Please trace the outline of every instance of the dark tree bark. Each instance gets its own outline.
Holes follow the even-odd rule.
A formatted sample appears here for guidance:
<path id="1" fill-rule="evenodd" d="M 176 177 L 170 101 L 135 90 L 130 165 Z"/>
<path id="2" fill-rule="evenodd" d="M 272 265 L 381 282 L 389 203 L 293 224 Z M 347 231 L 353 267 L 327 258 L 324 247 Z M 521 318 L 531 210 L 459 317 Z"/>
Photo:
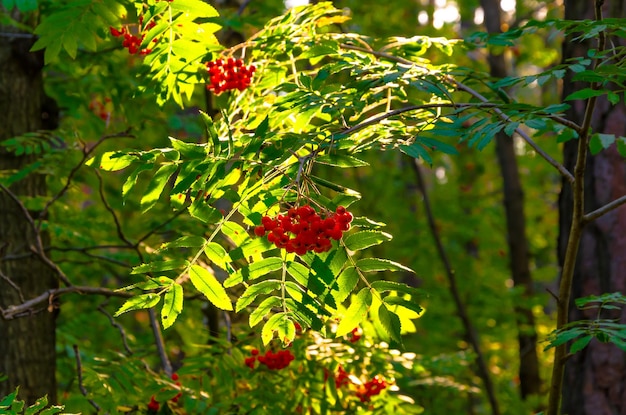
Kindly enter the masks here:
<path id="1" fill-rule="evenodd" d="M 562 412 L 571 415 L 626 415 L 626 354 L 611 344 L 604 344 L 593 340 L 586 349 L 569 358 L 566 365 L 563 392 Z M 609 292 L 626 292 L 626 206 L 622 206 L 588 225 L 584 228 L 574 275 L 572 299 Z M 592 211 L 626 193 L 626 163 L 613 146 L 597 155 L 588 157 L 585 181 L 585 200 L 586 212 Z M 614 107 L 605 99 L 598 99 L 592 123 L 593 131 L 626 136 L 626 109 L 622 101 Z M 562 264 L 571 222 L 572 204 L 572 190 L 568 183 L 564 182 L 559 201 L 560 216 L 559 259 Z M 583 2 L 576 0 L 565 0 L 565 19 L 594 19 L 592 2 Z M 575 56 L 586 56 L 587 50 L 598 46 L 592 42 L 574 42 L 568 39 L 563 44 L 563 62 Z M 604 9 L 605 17 L 626 17 L 624 0 L 607 0 Z M 575 162 L 578 144 L 573 140 L 564 145 L 564 164 L 571 171 Z M 596 319 L 596 310 L 580 311 L 571 303 L 569 320 Z M 582 120 L 585 108 L 584 102 L 575 101 L 567 116 L 573 120 Z M 563 83 L 563 97 L 586 85 L 573 83 L 569 72 Z M 618 318 L 621 323 L 626 323 L 626 308 L 619 313 L 602 317 Z"/>
<path id="2" fill-rule="evenodd" d="M 46 308 L 29 316 L 10 320 L 0 320 L 0 372 L 8 377 L 8 381 L 0 383 L 0 397 L 12 392 L 16 386 L 20 386 L 20 397 L 30 403 L 47 394 L 51 402 L 56 402 L 55 361 L 55 327 L 54 314 Z M 29 132 L 43 129 L 56 115 L 44 107 L 46 102 L 42 78 L 42 56 L 28 52 L 34 40 L 21 34 L 9 35 L 17 32 L 13 28 L 0 26 L 3 37 L 0 42 L 0 141 Z M 36 233 L 21 206 L 5 191 L 0 190 L 0 307 L 5 308 L 36 296 L 57 285 L 53 271 L 34 254 L 20 259 L 6 259 L 14 255 L 29 253 L 36 244 Z M 17 198 L 44 195 L 46 188 L 45 178 L 41 175 L 31 175 L 9 187 L 11 194 Z M 0 176 L 6 176 L 34 161 L 32 156 L 16 156 L 0 148 Z M 37 217 L 37 212 L 30 212 L 31 216 Z"/>
<path id="3" fill-rule="evenodd" d="M 522 288 L 522 296 L 525 300 L 533 295 L 533 283 L 529 267 L 529 246 L 526 234 L 526 221 L 524 209 L 524 197 L 514 145 L 513 139 L 501 131 L 496 137 L 496 151 L 503 182 L 503 192 L 511 275 L 514 285 Z M 515 311 L 518 331 L 520 392 L 523 399 L 541 392 L 541 379 L 539 373 L 539 365 L 536 347 L 537 343 L 537 335 L 535 329 L 535 320 L 531 309 L 523 305 L 515 305 Z M 485 25 L 489 33 L 501 33 L 501 15 L 500 2 L 493 0 L 481 0 L 481 5 L 485 14 Z M 509 75 L 503 54 L 496 55 L 490 52 L 488 59 L 491 76 L 498 78 L 503 78 Z"/>

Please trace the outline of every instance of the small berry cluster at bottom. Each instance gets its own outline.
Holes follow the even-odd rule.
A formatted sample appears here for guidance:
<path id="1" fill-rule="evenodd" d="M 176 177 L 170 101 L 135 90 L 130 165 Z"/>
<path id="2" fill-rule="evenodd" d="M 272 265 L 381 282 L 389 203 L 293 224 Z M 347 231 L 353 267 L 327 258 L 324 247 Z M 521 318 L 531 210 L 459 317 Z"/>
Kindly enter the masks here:
<path id="1" fill-rule="evenodd" d="M 280 370 L 286 368 L 296 357 L 288 350 L 279 351 L 275 353 L 269 350 L 263 355 L 259 355 L 259 351 L 256 349 L 251 350 L 251 356 L 245 358 L 245 365 L 253 369 L 254 369 L 256 359 L 261 364 L 266 365 L 269 370 Z"/>
<path id="2" fill-rule="evenodd" d="M 330 250 L 332 246 L 331 240 L 339 240 L 345 231 L 349 230 L 353 215 L 342 206 L 337 207 L 336 211 L 323 219 L 311 205 L 303 206 L 290 208 L 286 215 L 280 214 L 274 219 L 264 215 L 261 225 L 255 227 L 254 234 L 260 237 L 267 235 L 267 239 L 278 248 L 284 249 L 289 253 L 295 253 L 302 256 L 308 252 L 322 253 Z"/>
<path id="3" fill-rule="evenodd" d="M 363 402 L 369 402 L 372 396 L 380 394 L 381 391 L 386 388 L 387 384 L 384 379 L 382 379 L 377 376 L 372 379 L 373 380 L 368 381 L 359 387 L 356 393 L 357 397 Z"/>
<path id="4" fill-rule="evenodd" d="M 251 83 L 251 79 L 256 69 L 254 65 L 246 66 L 241 59 L 228 58 L 226 61 L 219 59 L 205 63 L 207 69 L 210 83 L 206 85 L 207 90 L 211 91 L 218 95 L 226 91 L 237 89 L 241 91 L 245 90 Z"/>
<path id="5" fill-rule="evenodd" d="M 147 406 L 149 411 L 155 413 L 159 411 L 160 407 L 160 403 L 156 400 L 154 394 Z M 171 377 L 172 380 L 175 381 L 175 384 L 180 387 L 181 383 L 178 381 L 180 377 L 176 374 L 178 373 L 173 373 Z M 179 392 L 178 394 L 171 399 L 171 402 L 177 403 L 181 396 L 182 396 L 182 392 Z"/>
<path id="6" fill-rule="evenodd" d="M 377 376 L 374 377 L 374 378 L 357 387 L 356 394 L 360 401 L 364 403 L 370 401 L 372 396 L 380 394 L 381 391 L 387 387 L 387 384 L 385 380 Z M 344 370 L 342 366 L 339 366 L 336 374 L 334 374 L 335 385 L 337 389 L 344 387 L 347 387 L 353 383 L 348 373 Z"/>

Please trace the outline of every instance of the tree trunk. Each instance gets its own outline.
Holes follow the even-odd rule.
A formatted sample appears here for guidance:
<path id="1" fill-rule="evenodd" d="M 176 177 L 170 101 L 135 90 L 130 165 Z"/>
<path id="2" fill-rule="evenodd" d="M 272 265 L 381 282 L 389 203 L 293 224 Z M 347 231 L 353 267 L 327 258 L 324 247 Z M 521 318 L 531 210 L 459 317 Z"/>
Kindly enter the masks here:
<path id="1" fill-rule="evenodd" d="M 20 397 L 30 403 L 47 394 L 51 402 L 56 402 L 55 361 L 55 322 L 53 313 L 45 308 L 25 317 L 9 320 L 0 320 L 0 374 L 8 376 L 8 380 L 0 383 L 0 397 L 12 392 L 16 387 L 20 387 Z M 34 40 L 17 32 L 13 27 L 0 27 L 3 38 L 0 42 L 0 141 L 29 132 L 40 130 L 46 126 L 45 116 L 54 116 L 43 111 L 45 97 L 42 78 L 42 56 L 28 52 Z M 0 307 L 4 309 L 44 292 L 57 284 L 52 269 L 31 252 L 31 247 L 36 246 L 36 233 L 21 206 L 6 192 L 0 189 Z M 46 189 L 45 176 L 33 174 L 10 186 L 11 195 L 21 198 L 43 195 Z M 5 177 L 34 161 L 33 156 L 16 156 L 0 147 L 0 176 Z M 21 259 L 8 259 L 16 255 L 22 255 Z M 37 212 L 30 212 L 36 218 Z"/>
<path id="2" fill-rule="evenodd" d="M 503 180 L 503 191 L 511 274 L 514 285 L 522 288 L 522 298 L 527 299 L 533 295 L 533 284 L 529 266 L 529 246 L 526 234 L 526 222 L 524 208 L 524 196 L 515 152 L 513 139 L 501 131 L 496 137 L 496 152 Z M 522 398 L 525 399 L 530 395 L 541 393 L 541 381 L 539 373 L 539 365 L 536 347 L 537 343 L 537 335 L 535 329 L 535 320 L 531 309 L 524 304 L 517 304 L 515 308 L 518 332 L 519 354 L 519 368 L 520 390 Z M 501 21 L 500 2 L 492 0 L 481 0 L 481 4 L 485 14 L 485 25 L 489 33 L 500 33 Z M 495 55 L 490 52 L 488 59 L 491 76 L 498 78 L 503 78 L 509 75 L 506 66 L 504 55 Z"/>
<path id="3" fill-rule="evenodd" d="M 626 415 L 626 355 L 614 345 L 601 343 L 593 339 L 588 347 L 569 358 L 566 364 L 563 393 L 562 412 L 571 415 Z M 626 292 L 626 206 L 622 206 L 588 225 L 584 228 L 574 275 L 572 299 L 609 292 Z M 585 183 L 585 200 L 586 212 L 592 211 L 626 193 L 626 164 L 615 148 L 611 147 L 595 156 L 588 156 Z M 626 136 L 626 109 L 623 102 L 613 107 L 606 99 L 600 98 L 597 103 L 592 125 L 593 131 Z M 559 200 L 560 220 L 559 259 L 562 264 L 571 221 L 572 205 L 571 187 L 565 181 Z M 581 2 L 577 0 L 565 0 L 565 19 L 593 19 L 593 8 L 591 2 Z M 566 39 L 563 46 L 563 61 L 578 56 L 586 56 L 587 49 L 596 47 L 595 43 L 576 42 Z M 607 0 L 604 9 L 604 17 L 626 17 L 623 0 Z M 564 164 L 571 172 L 577 153 L 577 142 L 573 140 L 564 145 Z M 570 321 L 596 318 L 596 310 L 583 311 L 576 309 L 572 301 L 569 315 Z M 571 120 L 583 120 L 584 102 L 574 101 L 567 115 Z M 573 83 L 569 70 L 563 84 L 563 97 L 586 85 Z M 611 316 L 626 324 L 626 309 L 622 309 L 620 313 Z"/>

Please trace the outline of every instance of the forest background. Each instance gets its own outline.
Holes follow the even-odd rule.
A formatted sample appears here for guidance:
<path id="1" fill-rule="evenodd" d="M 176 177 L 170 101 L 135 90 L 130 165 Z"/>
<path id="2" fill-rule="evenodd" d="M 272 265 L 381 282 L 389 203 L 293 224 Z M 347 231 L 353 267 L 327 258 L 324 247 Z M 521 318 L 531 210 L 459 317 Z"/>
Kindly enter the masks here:
<path id="1" fill-rule="evenodd" d="M 31 403 L 44 395 L 70 412 L 160 413 L 485 413 L 528 414 L 546 409 L 552 371 L 552 347 L 579 338 L 566 365 L 563 400 L 564 414 L 626 414 L 626 362 L 623 308 L 626 274 L 621 253 L 625 239 L 624 208 L 618 208 L 585 229 L 571 297 L 617 293 L 599 300 L 609 317 L 571 305 L 572 316 L 598 322 L 554 338 L 560 270 L 564 260 L 572 205 L 564 176 L 511 130 L 493 131 L 483 143 L 473 140 L 480 114 L 463 120 L 449 137 L 441 136 L 424 152 L 366 151 L 339 171 L 331 164 L 316 166 L 315 174 L 361 194 L 350 210 L 356 218 L 386 224 L 381 237 L 367 246 L 364 256 L 387 258 L 416 272 L 395 265 L 378 277 L 407 284 L 416 302 L 403 317 L 401 343 L 374 317 L 360 321 L 355 330 L 333 339 L 333 331 L 284 329 L 293 341 L 290 348 L 266 339 L 271 335 L 249 327 L 249 314 L 223 312 L 195 292 L 186 293 L 184 310 L 175 312 L 176 323 L 163 331 L 157 309 L 112 316 L 134 292 L 114 290 L 140 281 L 130 270 L 150 261 L 193 256 L 189 238 L 165 251 L 163 243 L 205 234 L 197 212 L 189 214 L 160 192 L 168 184 L 169 174 L 157 189 L 148 176 L 120 169 L 131 164 L 102 156 L 107 151 L 137 149 L 146 152 L 171 145 L 168 135 L 189 143 L 204 143 L 213 131 L 199 110 L 216 120 L 239 105 L 237 92 L 215 95 L 201 85 L 169 96 L 148 81 L 143 55 L 130 53 L 112 29 L 135 27 L 142 10 L 155 17 L 158 0 L 141 5 L 111 1 L 44 2 L 3 0 L 0 77 L 2 141 L 1 242 L 0 394 L 11 407 L 17 385 L 20 397 Z M 549 109 L 582 87 L 572 80 L 576 69 L 554 75 L 562 63 L 583 65 L 599 28 L 591 26 L 581 39 L 555 25 L 534 31 L 514 32 L 531 21 L 594 18 L 594 2 L 491 1 L 386 1 L 333 1 L 343 15 L 328 22 L 335 30 L 403 44 L 415 36 L 431 36 L 436 47 L 420 53 L 441 65 L 451 64 L 506 80 L 546 73 L 526 83 L 501 83 L 513 101 Z M 588 212 L 626 194 L 623 157 L 624 109 L 621 87 L 602 85 L 603 94 L 578 95 L 577 103 L 599 95 L 593 130 L 603 133 L 592 138 L 586 177 Z M 286 10 L 283 1 L 212 3 L 219 15 L 208 21 L 221 45 L 236 49 Z M 553 125 L 529 121 L 525 127 L 546 153 L 572 171 L 577 150 L 575 140 Z M 289 350 L 294 359 L 278 371 L 254 362 L 258 352 Z M 608 0 L 601 5 L 608 18 L 624 18 L 625 3 Z M 558 107 L 567 119 L 579 122 L 585 118 L 584 106 Z M 41 44 L 46 54 L 29 52 L 38 35 L 47 40 L 61 30 L 63 41 Z M 65 26 L 63 10 L 81 10 L 83 25 Z M 278 76 L 271 65 L 259 66 L 253 79 Z M 463 47 L 441 39 L 466 38 L 482 47 Z M 222 50 L 217 45 L 203 52 L 213 60 Z M 377 394 L 366 388 L 383 379 L 385 385 Z M 248 128 L 261 136 L 263 127 L 259 120 Z M 496 36 L 490 40 L 475 32 L 483 30 Z M 618 30 L 612 48 L 624 42 Z M 358 198 L 346 191 L 346 204 Z M 170 271 L 146 266 L 139 271 Z M 91 23 L 94 33 L 82 33 Z M 129 184 L 129 173 L 139 182 Z"/>

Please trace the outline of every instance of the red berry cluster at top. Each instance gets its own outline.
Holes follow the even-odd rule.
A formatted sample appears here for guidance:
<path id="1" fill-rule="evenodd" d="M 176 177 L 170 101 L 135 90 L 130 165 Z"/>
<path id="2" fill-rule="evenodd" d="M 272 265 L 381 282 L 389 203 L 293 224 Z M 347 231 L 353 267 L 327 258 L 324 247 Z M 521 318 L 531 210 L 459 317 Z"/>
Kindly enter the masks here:
<path id="1" fill-rule="evenodd" d="M 139 16 L 139 27 L 141 31 L 141 36 L 136 36 L 130 33 L 127 27 L 122 27 L 120 30 L 110 26 L 110 33 L 115 37 L 124 37 L 122 44 L 123 47 L 128 49 L 130 54 L 134 54 L 147 55 L 153 50 L 149 48 L 140 49 L 141 45 L 146 34 L 149 30 L 156 26 L 155 20 L 151 20 L 147 25 L 143 26 L 143 16 Z M 158 38 L 154 38 L 153 42 L 158 42 Z"/>
<path id="2" fill-rule="evenodd" d="M 218 59 L 214 61 L 207 62 L 206 65 L 209 76 L 210 83 L 205 87 L 216 94 L 236 89 L 242 91 L 250 85 L 252 77 L 256 69 L 254 65 L 246 67 L 241 59 L 228 58 L 227 60 Z"/>
<path id="3" fill-rule="evenodd" d="M 263 355 L 259 355 L 259 351 L 256 349 L 251 350 L 251 356 L 245 359 L 245 365 L 253 369 L 256 360 L 265 365 L 269 370 L 278 370 L 286 368 L 296 357 L 288 350 L 279 351 L 275 353 L 269 350 Z"/>
<path id="4" fill-rule="evenodd" d="M 254 228 L 254 233 L 258 236 L 267 236 L 268 241 L 272 243 L 277 247 L 285 250 L 289 253 L 295 253 L 299 255 L 303 255 L 310 251 L 317 253 L 325 252 L 331 249 L 331 239 L 339 240 L 345 231 L 349 230 L 353 216 L 343 206 L 339 206 L 336 211 L 325 218 L 321 217 L 311 205 L 290 208 L 285 216 L 280 214 L 274 219 L 267 216 L 262 217 L 262 224 Z"/>

